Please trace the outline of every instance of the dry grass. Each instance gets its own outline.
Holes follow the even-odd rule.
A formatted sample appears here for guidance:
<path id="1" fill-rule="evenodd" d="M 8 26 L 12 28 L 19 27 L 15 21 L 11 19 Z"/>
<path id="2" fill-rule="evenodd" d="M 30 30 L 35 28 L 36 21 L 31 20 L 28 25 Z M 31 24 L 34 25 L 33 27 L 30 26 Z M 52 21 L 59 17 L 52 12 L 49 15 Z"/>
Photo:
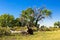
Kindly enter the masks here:
<path id="1" fill-rule="evenodd" d="M 42 31 L 44 32 L 40 31 L 39 32 L 35 32 L 34 35 L 26 35 L 24 36 L 20 34 L 19 35 L 11 36 L 7 36 L 0 38 L 0 40 L 60 40 L 60 31 Z"/>

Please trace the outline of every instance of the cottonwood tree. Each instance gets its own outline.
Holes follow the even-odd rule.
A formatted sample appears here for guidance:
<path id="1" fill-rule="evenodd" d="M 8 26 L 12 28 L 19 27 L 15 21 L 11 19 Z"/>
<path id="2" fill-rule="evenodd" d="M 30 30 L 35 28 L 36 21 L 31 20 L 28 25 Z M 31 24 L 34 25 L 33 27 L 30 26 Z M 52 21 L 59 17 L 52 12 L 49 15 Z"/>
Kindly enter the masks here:
<path id="1" fill-rule="evenodd" d="M 22 16 L 24 20 L 27 20 L 27 22 L 25 23 L 29 24 L 30 28 L 34 23 L 37 28 L 39 27 L 37 26 L 39 21 L 47 17 L 51 16 L 51 11 L 47 9 L 44 7 L 41 8 L 37 9 L 39 8 L 34 8 L 36 9 L 29 8 L 27 9 L 22 11 L 22 15 L 21 18 Z"/>

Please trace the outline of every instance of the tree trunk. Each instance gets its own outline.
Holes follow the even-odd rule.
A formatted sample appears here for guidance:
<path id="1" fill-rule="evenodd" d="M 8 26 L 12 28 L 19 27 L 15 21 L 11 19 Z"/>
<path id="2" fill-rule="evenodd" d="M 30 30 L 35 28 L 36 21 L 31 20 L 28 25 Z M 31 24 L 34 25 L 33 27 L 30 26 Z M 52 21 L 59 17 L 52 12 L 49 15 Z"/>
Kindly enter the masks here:
<path id="1" fill-rule="evenodd" d="M 30 24 L 27 25 L 28 31 L 27 29 L 28 34 L 29 34 L 33 35 L 33 31 L 31 27 L 28 25 Z"/>
<path id="2" fill-rule="evenodd" d="M 38 28 L 36 29 L 39 30 L 38 23 L 37 25 L 38 21 L 39 20 L 36 20 L 36 24 L 34 25 Z"/>

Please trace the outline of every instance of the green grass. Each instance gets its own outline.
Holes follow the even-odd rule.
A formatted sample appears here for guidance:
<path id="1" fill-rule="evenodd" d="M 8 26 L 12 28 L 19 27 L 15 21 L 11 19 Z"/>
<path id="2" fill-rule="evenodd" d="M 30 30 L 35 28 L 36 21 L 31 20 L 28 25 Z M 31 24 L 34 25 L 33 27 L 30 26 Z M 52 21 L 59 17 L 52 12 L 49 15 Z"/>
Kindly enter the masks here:
<path id="1" fill-rule="evenodd" d="M 21 35 L 9 36 L 5 36 L 1 38 L 0 39 L 1 40 L 60 40 L 60 31 L 41 31 L 37 32 L 34 32 L 34 35 L 24 35 L 26 36 L 19 34 Z"/>

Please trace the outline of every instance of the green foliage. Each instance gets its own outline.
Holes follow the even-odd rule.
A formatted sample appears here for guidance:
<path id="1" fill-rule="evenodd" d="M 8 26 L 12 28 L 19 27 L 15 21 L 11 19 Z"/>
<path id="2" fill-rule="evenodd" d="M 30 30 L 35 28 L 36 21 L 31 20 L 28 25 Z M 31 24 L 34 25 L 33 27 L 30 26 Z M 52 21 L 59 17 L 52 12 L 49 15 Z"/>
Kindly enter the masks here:
<path id="1" fill-rule="evenodd" d="M 11 26 L 21 26 L 20 18 L 16 18 L 16 19 L 12 21 L 14 22 L 10 22 L 14 25 Z"/>
<path id="2" fill-rule="evenodd" d="M 0 17 L 0 26 L 5 27 L 9 26 L 8 27 L 20 26 L 21 26 L 20 19 L 21 18 L 17 18 L 15 19 L 13 15 L 6 14 L 2 14 Z"/>
<path id="3" fill-rule="evenodd" d="M 22 22 L 23 23 L 26 25 L 28 25 L 32 26 L 33 25 L 34 17 L 34 10 L 32 8 L 28 8 L 28 9 L 22 11 L 22 16 L 21 14 Z"/>
<path id="4" fill-rule="evenodd" d="M 34 12 L 32 8 L 29 8 L 23 11 L 22 12 L 22 16 L 25 20 L 29 21 L 33 20 L 33 16 L 32 16 Z"/>
<path id="5" fill-rule="evenodd" d="M 14 20 L 14 16 L 12 15 L 6 14 L 4 14 L 0 16 L 0 26 L 5 27 L 10 26 L 12 21 Z"/>

